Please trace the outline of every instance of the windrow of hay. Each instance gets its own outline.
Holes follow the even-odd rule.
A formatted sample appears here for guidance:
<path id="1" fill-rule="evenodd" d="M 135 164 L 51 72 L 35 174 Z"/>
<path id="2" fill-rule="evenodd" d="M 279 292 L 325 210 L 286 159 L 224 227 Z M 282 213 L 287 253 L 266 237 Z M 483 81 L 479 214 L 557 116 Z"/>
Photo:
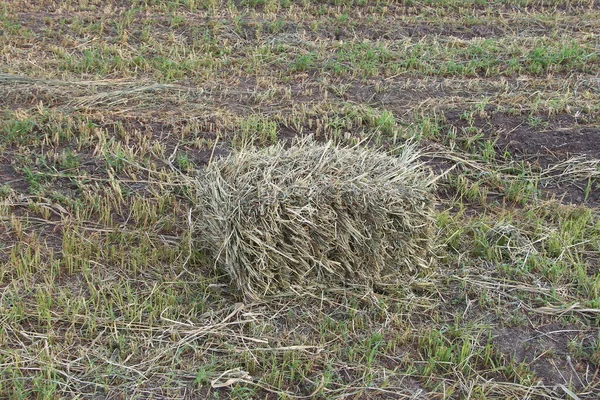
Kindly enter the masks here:
<path id="1" fill-rule="evenodd" d="M 159 99 L 163 103 L 169 92 L 178 97 L 183 93 L 190 94 L 199 94 L 202 90 L 196 91 L 192 88 L 171 84 L 161 84 L 148 81 L 128 81 L 121 79 L 109 79 L 85 81 L 69 80 L 59 80 L 43 79 L 17 75 L 0 73 L 0 96 L 15 96 L 19 98 L 31 92 L 39 97 L 43 93 L 52 98 L 55 107 L 64 111 L 89 108 L 112 108 L 133 102 L 147 102 Z M 161 96 L 156 95 L 161 92 Z"/>
<path id="2" fill-rule="evenodd" d="M 370 285 L 396 282 L 429 263 L 433 232 L 433 200 L 430 189 L 431 178 L 417 159 L 418 155 L 412 146 L 405 147 L 397 157 L 362 147 L 345 147 L 316 143 L 311 139 L 295 141 L 289 149 L 279 145 L 259 150 L 247 148 L 208 165 L 197 184 L 198 210 L 194 230 L 199 244 L 213 257 L 216 267 L 228 274 L 233 284 L 245 295 L 251 298 L 275 294 L 294 286 L 306 287 L 316 285 L 334 286 L 348 284 Z"/>

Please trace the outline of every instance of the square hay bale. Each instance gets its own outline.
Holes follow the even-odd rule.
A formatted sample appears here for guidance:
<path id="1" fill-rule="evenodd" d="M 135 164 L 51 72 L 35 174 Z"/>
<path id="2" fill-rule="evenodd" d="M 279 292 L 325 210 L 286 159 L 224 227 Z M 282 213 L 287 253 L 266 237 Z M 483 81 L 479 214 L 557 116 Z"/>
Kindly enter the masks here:
<path id="1" fill-rule="evenodd" d="M 395 282 L 427 265 L 431 252 L 434 223 L 433 197 L 430 190 L 432 179 L 417 159 L 418 155 L 413 147 L 406 146 L 398 157 L 362 147 L 342 147 L 305 140 L 297 141 L 288 148 L 278 145 L 263 149 L 245 149 L 210 164 L 199 179 L 197 186 L 198 205 L 195 233 L 198 242 L 214 260 L 216 267 L 228 274 L 233 284 L 243 295 L 254 299 L 279 293 L 293 286 L 307 287 L 317 284 L 331 286 L 354 284 L 368 285 Z"/>

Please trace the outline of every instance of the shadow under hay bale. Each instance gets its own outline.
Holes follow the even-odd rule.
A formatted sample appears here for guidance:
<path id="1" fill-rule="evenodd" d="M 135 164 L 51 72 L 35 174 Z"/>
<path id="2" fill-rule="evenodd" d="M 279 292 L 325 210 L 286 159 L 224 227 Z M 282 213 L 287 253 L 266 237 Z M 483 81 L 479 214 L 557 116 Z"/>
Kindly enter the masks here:
<path id="1" fill-rule="evenodd" d="M 210 164 L 199 179 L 197 187 L 198 205 L 195 229 L 197 244 L 206 249 L 218 268 L 228 274 L 236 288 L 249 298 L 278 294 L 293 286 L 307 287 L 317 284 L 331 286 L 350 284 L 370 285 L 400 282 L 405 277 L 428 265 L 434 224 L 433 197 L 429 189 L 432 181 L 417 158 L 415 150 L 408 146 L 396 157 L 361 147 L 338 147 L 305 139 L 295 143 L 287 149 L 280 145 L 258 150 L 246 149 Z"/>

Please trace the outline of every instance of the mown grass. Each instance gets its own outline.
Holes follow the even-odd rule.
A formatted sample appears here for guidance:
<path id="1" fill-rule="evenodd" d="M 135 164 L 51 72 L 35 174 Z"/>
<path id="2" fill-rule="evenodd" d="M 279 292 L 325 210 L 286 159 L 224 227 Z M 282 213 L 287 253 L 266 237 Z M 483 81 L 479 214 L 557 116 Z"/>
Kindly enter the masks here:
<path id="1" fill-rule="evenodd" d="M 600 290 L 599 147 L 593 138 L 599 127 L 598 50 L 598 3 L 593 1 L 518 0 L 504 1 L 258 1 L 180 0 L 116 2 L 84 1 L 42 2 L 3 2 L 0 6 L 0 41 L 2 50 L 0 145 L 0 398 L 253 398 L 596 399 L 600 392 Z M 441 177 L 437 184 L 437 265 L 418 274 L 403 286 L 374 292 L 358 286 L 308 288 L 245 304 L 202 251 L 192 247 L 194 192 L 188 183 L 209 161 L 249 144 L 261 147 L 312 134 L 319 141 L 373 146 L 392 153 L 405 142 L 417 143 L 424 161 Z"/>

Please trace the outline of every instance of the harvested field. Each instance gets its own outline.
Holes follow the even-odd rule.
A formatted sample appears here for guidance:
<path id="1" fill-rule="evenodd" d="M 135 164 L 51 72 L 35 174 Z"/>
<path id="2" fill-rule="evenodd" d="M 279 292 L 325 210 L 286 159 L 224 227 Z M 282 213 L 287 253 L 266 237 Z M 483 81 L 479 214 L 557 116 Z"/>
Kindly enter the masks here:
<path id="1" fill-rule="evenodd" d="M 343 0 L 244 0 L 20 1 L 0 0 L 0 331 L 0 398 L 281 399 L 599 399 L 600 395 L 600 9 L 597 0 L 443 0 L 439 1 Z M 249 292 L 247 274 L 239 282 L 211 247 L 203 244 L 224 227 L 205 215 L 218 163 L 249 149 L 283 157 L 293 144 L 311 137 L 321 146 L 367 152 L 384 163 L 401 160 L 406 145 L 414 146 L 423 179 L 411 182 L 413 189 L 436 179 L 423 195 L 432 203 L 423 216 L 427 226 L 428 268 L 409 268 L 419 246 L 399 248 L 396 234 L 419 238 L 405 225 L 394 225 L 381 254 L 365 237 L 375 238 L 382 223 L 378 218 L 345 234 L 332 228 L 331 209 L 321 231 L 276 238 L 272 243 L 287 250 L 305 249 L 304 273 L 287 282 L 275 262 L 259 265 L 263 257 L 237 258 L 238 271 L 260 271 Z M 361 183 L 366 193 L 356 204 L 381 204 L 384 169 Z M 253 227 L 267 243 L 281 225 L 256 214 Z M 279 187 L 287 186 L 288 164 L 276 164 L 277 176 Z M 337 278 L 302 286 L 300 276 L 324 278 L 326 270 Z M 391 269 L 398 276 L 382 286 L 376 273 Z M 333 202 L 345 186 L 330 185 Z M 316 168 L 332 182 L 337 172 Z M 350 213 L 368 222 L 371 211 Z M 228 177 L 226 183 L 258 182 L 253 174 L 248 182 Z M 264 208 L 280 217 L 287 208 Z M 334 264 L 314 262 L 325 253 Z M 375 269 L 359 262 L 367 253 Z"/>

